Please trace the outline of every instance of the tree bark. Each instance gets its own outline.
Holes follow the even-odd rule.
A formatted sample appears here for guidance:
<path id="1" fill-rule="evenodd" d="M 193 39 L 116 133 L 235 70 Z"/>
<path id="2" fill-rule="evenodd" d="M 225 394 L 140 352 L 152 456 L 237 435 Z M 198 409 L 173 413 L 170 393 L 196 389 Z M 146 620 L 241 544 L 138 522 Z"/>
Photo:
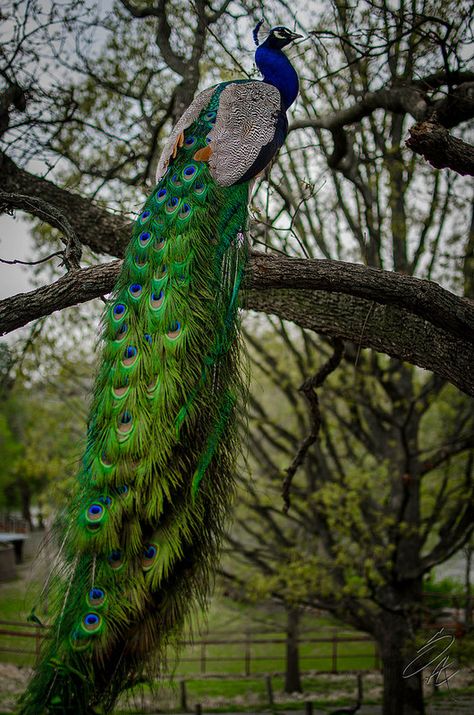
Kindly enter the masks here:
<path id="1" fill-rule="evenodd" d="M 408 663 L 416 657 L 416 648 L 410 636 L 406 619 L 400 615 L 385 613 L 380 623 L 379 642 L 383 673 L 383 715 L 424 715 L 424 707 L 422 681 L 422 673 L 414 674 L 409 677 L 403 677 L 403 672 Z"/>
<path id="2" fill-rule="evenodd" d="M 287 607 L 286 656 L 285 683 L 284 689 L 285 693 L 302 692 L 299 658 L 299 646 L 298 642 L 299 634 L 300 612 L 297 608 Z"/>

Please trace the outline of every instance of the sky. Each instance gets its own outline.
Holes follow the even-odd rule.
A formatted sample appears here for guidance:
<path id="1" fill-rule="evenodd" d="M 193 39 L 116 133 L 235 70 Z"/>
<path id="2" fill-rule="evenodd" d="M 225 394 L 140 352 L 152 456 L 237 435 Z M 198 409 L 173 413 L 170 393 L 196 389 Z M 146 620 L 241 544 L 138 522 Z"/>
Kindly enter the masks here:
<path id="1" fill-rule="evenodd" d="M 26 220 L 19 213 L 14 217 L 4 214 L 0 215 L 0 259 L 7 260 L 34 260 L 33 244 L 30 232 L 30 228 Z M 0 299 L 33 289 L 33 267 L 0 263 Z"/>

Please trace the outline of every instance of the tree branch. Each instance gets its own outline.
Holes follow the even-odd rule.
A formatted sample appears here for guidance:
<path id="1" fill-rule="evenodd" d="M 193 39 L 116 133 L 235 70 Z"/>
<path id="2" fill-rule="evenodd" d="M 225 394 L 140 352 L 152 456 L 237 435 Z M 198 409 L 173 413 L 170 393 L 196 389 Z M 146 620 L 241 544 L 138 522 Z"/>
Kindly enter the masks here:
<path id="1" fill-rule="evenodd" d="M 303 393 L 306 400 L 311 422 L 310 431 L 300 445 L 291 463 L 287 469 L 287 473 L 283 483 L 282 494 L 284 502 L 284 513 L 287 513 L 290 507 L 290 490 L 292 481 L 298 469 L 303 463 L 310 447 L 317 441 L 321 424 L 321 415 L 318 395 L 316 389 L 322 385 L 327 377 L 337 368 L 341 361 L 344 351 L 344 343 L 338 338 L 333 338 L 333 354 L 322 366 L 315 375 L 305 380 L 298 390 Z"/>
<path id="2" fill-rule="evenodd" d="M 451 136 L 448 130 L 434 118 L 417 123 L 409 129 L 409 137 L 405 144 L 416 153 L 422 156 L 434 167 L 438 169 L 449 168 L 462 175 L 474 175 L 474 147 L 458 138 Z"/>
<path id="3" fill-rule="evenodd" d="M 258 254 L 250 260 L 247 290 L 244 294 L 245 308 L 273 314 L 320 333 L 348 340 L 361 347 L 368 347 L 437 373 L 468 394 L 474 395 L 474 343 L 468 337 L 468 331 L 472 332 L 474 307 L 470 301 L 458 297 L 430 282 L 346 263 L 326 261 L 308 261 L 273 257 Z M 72 272 L 50 285 L 28 293 L 15 295 L 0 302 L 0 333 L 4 334 L 43 316 L 108 293 L 112 290 L 120 269 L 120 261 Z M 431 315 L 420 317 L 425 308 L 417 303 L 424 296 L 431 304 Z M 395 305 L 397 291 L 405 293 L 405 309 Z M 388 287 L 385 296 L 383 274 L 388 276 Z M 376 295 L 383 304 L 375 302 Z"/>
<path id="4" fill-rule="evenodd" d="M 252 286 L 267 290 L 275 288 L 280 289 L 322 290 L 341 293 L 372 300 L 385 305 L 397 305 L 426 320 L 430 323 L 458 337 L 474 342 L 474 303 L 467 299 L 456 296 L 434 282 L 375 268 L 369 268 L 360 264 L 351 264 L 340 261 L 295 259 L 258 253 L 254 251 L 249 270 Z"/>

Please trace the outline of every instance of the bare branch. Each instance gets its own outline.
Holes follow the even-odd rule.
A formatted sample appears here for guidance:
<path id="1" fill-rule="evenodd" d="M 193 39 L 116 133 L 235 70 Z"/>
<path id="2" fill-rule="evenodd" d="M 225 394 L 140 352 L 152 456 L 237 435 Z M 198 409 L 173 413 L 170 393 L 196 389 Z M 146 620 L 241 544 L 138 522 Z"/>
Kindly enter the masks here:
<path id="1" fill-rule="evenodd" d="M 439 123 L 435 117 L 431 119 L 419 122 L 409 129 L 410 136 L 405 144 L 416 153 L 422 155 L 434 167 L 438 169 L 449 168 L 462 175 L 474 175 L 474 147 L 458 138 L 451 136 L 448 130 Z"/>
<path id="2" fill-rule="evenodd" d="M 290 490 L 292 481 L 298 469 L 303 463 L 310 447 L 317 441 L 321 424 L 321 415 L 318 396 L 315 390 L 322 385 L 327 377 L 335 370 L 342 360 L 344 349 L 344 345 L 342 341 L 336 338 L 332 341 L 334 349 L 333 355 L 322 366 L 315 375 L 309 378 L 300 386 L 299 391 L 302 392 L 307 402 L 311 421 L 310 431 L 300 445 L 296 454 L 287 470 L 287 474 L 283 483 L 282 494 L 284 502 L 284 513 L 287 513 L 290 507 Z"/>

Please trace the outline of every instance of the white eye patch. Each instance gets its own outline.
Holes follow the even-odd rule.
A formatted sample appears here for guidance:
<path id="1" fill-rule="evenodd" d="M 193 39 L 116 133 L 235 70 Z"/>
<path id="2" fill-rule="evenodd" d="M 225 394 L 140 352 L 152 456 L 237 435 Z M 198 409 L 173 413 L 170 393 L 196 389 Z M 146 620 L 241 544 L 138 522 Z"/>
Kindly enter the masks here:
<path id="1" fill-rule="evenodd" d="M 278 30 L 273 33 L 273 35 L 278 39 L 287 39 L 287 33 L 282 31 L 278 31 Z"/>

